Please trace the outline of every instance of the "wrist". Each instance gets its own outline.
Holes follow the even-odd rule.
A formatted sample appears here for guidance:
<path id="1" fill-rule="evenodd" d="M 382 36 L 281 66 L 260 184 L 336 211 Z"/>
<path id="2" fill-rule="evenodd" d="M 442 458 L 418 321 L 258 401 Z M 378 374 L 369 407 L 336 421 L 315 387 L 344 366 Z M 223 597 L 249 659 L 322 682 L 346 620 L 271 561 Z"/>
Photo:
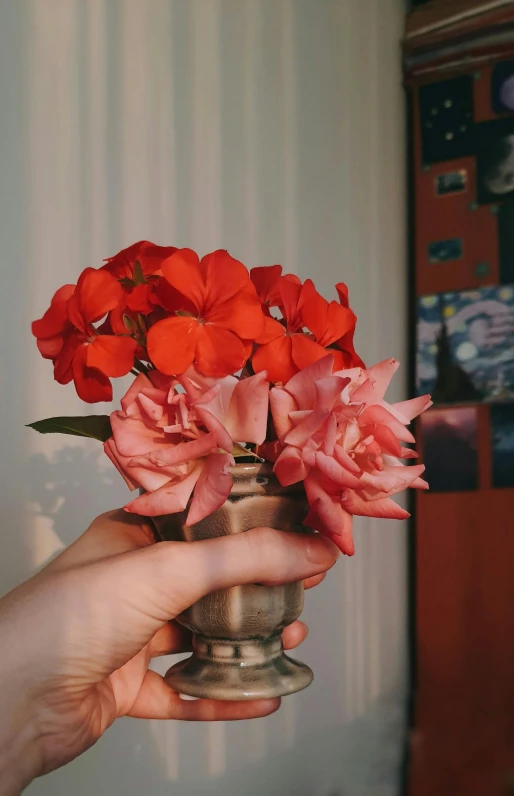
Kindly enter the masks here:
<path id="1" fill-rule="evenodd" d="M 40 772 L 41 764 L 36 728 L 31 722 L 26 709 L 20 706 L 5 705 L 4 700 L 0 698 L 0 796 L 18 796 Z M 9 689 L 9 683 L 1 677 L 0 689 Z"/>

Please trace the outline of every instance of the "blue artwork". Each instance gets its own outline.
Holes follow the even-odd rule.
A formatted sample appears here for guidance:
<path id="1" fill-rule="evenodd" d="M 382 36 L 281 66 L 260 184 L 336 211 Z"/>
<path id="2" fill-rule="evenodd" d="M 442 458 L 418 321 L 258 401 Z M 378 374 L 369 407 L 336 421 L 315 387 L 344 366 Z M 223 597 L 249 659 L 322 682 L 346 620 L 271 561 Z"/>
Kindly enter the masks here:
<path id="1" fill-rule="evenodd" d="M 431 393 L 435 403 L 454 403 L 507 400 L 514 398 L 514 286 L 504 285 L 421 297 L 418 301 L 416 382 L 418 394 Z"/>
<path id="2" fill-rule="evenodd" d="M 492 487 L 514 487 L 514 404 L 502 404 L 491 407 L 492 464 Z"/>

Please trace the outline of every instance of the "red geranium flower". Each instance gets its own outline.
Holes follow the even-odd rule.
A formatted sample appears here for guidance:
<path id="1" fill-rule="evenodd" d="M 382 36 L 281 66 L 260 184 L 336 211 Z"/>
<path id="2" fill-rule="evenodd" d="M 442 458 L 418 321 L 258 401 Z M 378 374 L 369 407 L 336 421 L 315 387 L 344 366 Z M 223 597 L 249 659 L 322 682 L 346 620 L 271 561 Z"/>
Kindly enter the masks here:
<path id="1" fill-rule="evenodd" d="M 125 296 L 125 301 L 119 303 L 115 309 L 110 313 L 109 320 L 110 326 L 115 334 L 126 334 L 127 330 L 122 316 L 127 315 L 137 324 L 137 314 L 148 315 L 155 309 L 155 292 L 157 284 L 162 273 L 162 263 L 178 249 L 169 245 L 169 247 L 159 246 L 148 241 L 140 241 L 118 252 L 115 256 L 106 260 L 102 270 L 106 270 L 116 278 L 122 286 Z"/>
<path id="2" fill-rule="evenodd" d="M 66 384 L 73 379 L 79 397 L 89 403 L 112 400 L 112 388 L 109 378 L 126 375 L 132 368 L 137 343 L 131 337 L 99 334 L 93 325 L 124 300 L 122 287 L 107 271 L 87 268 L 81 275 L 76 286 L 67 285 L 55 294 L 50 308 L 40 320 L 33 322 L 32 332 L 38 339 L 38 346 L 43 355 L 54 360 L 54 376 L 59 383 Z"/>
<path id="3" fill-rule="evenodd" d="M 200 372 L 209 376 L 222 377 L 237 372 L 245 363 L 251 351 L 251 344 L 264 330 L 264 317 L 259 298 L 244 265 L 233 258 L 224 250 L 215 251 L 200 260 L 195 252 L 189 249 L 181 249 L 169 257 L 162 265 L 163 278 L 157 287 L 157 297 L 163 307 L 174 315 L 156 323 L 150 328 L 147 338 L 147 348 L 152 361 L 159 370 L 169 375 L 181 374 L 193 363 Z"/>
<path id="4" fill-rule="evenodd" d="M 302 310 L 306 287 L 285 277 L 279 277 L 277 289 L 280 297 L 280 304 L 285 320 L 285 325 L 270 317 L 266 318 L 265 332 L 256 340 L 258 347 L 253 356 L 252 363 L 255 372 L 266 370 L 270 381 L 276 383 L 280 382 L 285 383 L 298 371 L 326 355 L 325 349 L 303 332 L 304 322 Z"/>

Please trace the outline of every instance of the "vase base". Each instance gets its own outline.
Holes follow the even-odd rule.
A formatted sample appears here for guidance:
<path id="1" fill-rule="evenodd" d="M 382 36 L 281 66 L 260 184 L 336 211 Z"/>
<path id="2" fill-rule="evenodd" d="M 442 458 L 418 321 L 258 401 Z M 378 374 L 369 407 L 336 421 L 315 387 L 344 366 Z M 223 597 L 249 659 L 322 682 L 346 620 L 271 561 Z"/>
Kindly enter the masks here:
<path id="1" fill-rule="evenodd" d="M 194 651 L 191 657 L 173 666 L 167 673 L 165 679 L 169 686 L 179 693 L 193 697 L 232 701 L 241 701 L 279 697 L 297 692 L 307 687 L 313 681 L 313 674 L 309 667 L 290 658 L 284 653 L 281 636 L 277 635 L 269 639 L 247 639 L 243 640 L 213 639 L 198 636 L 194 638 Z"/>

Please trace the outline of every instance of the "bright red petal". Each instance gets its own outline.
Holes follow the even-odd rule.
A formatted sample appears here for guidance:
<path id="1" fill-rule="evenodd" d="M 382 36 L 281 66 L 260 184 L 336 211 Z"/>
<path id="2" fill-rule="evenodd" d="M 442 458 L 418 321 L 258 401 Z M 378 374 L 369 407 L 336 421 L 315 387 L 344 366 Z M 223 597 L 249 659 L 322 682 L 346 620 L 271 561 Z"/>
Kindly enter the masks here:
<path id="1" fill-rule="evenodd" d="M 139 241 L 122 250 L 115 255 L 106 259 L 103 269 L 109 272 L 117 279 L 125 278 L 132 279 L 135 260 L 139 258 L 146 247 L 154 245 L 147 241 Z"/>
<path id="2" fill-rule="evenodd" d="M 148 314 L 154 309 L 154 305 L 151 299 L 152 295 L 155 291 L 155 285 L 150 283 L 135 286 L 126 297 L 126 306 L 135 313 Z"/>
<path id="3" fill-rule="evenodd" d="M 299 305 L 302 289 L 301 284 L 291 280 L 287 277 L 281 277 L 278 284 L 280 295 L 280 304 L 287 322 L 287 326 L 288 330 L 294 332 L 302 328 L 303 324 L 299 309 Z"/>
<path id="4" fill-rule="evenodd" d="M 336 344 L 343 354 L 344 358 L 344 365 L 342 369 L 347 369 L 355 367 L 360 367 L 365 369 L 365 364 L 355 351 L 353 340 L 354 330 L 351 330 L 342 338 L 338 340 Z"/>
<path id="5" fill-rule="evenodd" d="M 340 305 L 346 308 L 349 308 L 349 294 L 348 287 L 343 283 L 336 284 L 336 288 L 339 298 Z"/>
<path id="6" fill-rule="evenodd" d="M 280 302 L 280 295 L 278 289 L 278 281 L 282 273 L 282 265 L 271 265 L 273 266 L 253 267 L 250 272 L 250 277 L 256 289 L 261 302 L 269 306 L 276 306 L 276 302 Z"/>
<path id="7" fill-rule="evenodd" d="M 112 275 L 104 270 L 96 270 L 92 268 L 86 268 L 79 278 L 75 292 L 68 301 L 67 309 L 69 319 L 76 328 L 85 333 L 88 325 L 100 319 L 124 300 L 123 288 Z"/>
<path id="8" fill-rule="evenodd" d="M 198 256 L 193 250 L 185 248 L 178 250 L 162 263 L 162 272 L 165 280 L 170 287 L 174 289 L 172 305 L 173 309 L 182 309 L 189 311 L 191 304 L 194 309 L 194 314 L 198 314 L 203 309 L 205 298 L 205 286 L 200 267 Z M 183 302 L 184 306 L 180 306 L 180 296 Z M 167 300 L 171 300 L 168 295 Z M 166 286 L 161 289 L 165 290 Z"/>
<path id="9" fill-rule="evenodd" d="M 77 350 L 73 359 L 72 366 L 73 376 L 78 396 L 87 403 L 92 403 L 112 400 L 112 387 L 109 378 L 96 369 L 88 367 L 86 363 L 87 351 L 88 345 L 81 345 Z"/>
<path id="10" fill-rule="evenodd" d="M 217 304 L 226 302 L 246 287 L 258 299 L 255 289 L 250 280 L 248 271 L 244 265 L 232 257 L 224 250 L 218 250 L 203 257 L 201 262 L 200 269 L 205 283 L 205 311 L 208 315 Z"/>
<path id="11" fill-rule="evenodd" d="M 85 338 L 81 335 L 74 332 L 66 339 L 62 348 L 54 363 L 54 377 L 57 382 L 63 384 L 69 383 L 73 377 L 72 364 L 74 357 L 79 346 L 85 345 Z"/>
<path id="12" fill-rule="evenodd" d="M 271 317 L 265 317 L 264 329 L 260 336 L 257 338 L 256 343 L 260 345 L 266 344 L 279 337 L 283 337 L 286 333 L 284 326 L 275 319 Z"/>
<path id="13" fill-rule="evenodd" d="M 37 340 L 37 347 L 44 359 L 55 360 L 63 348 L 64 340 L 63 336 L 56 336 L 48 339 L 41 338 Z"/>
<path id="14" fill-rule="evenodd" d="M 175 316 L 158 322 L 149 330 L 147 338 L 147 349 L 152 362 L 161 372 L 167 375 L 176 375 L 185 371 L 194 361 L 200 325 L 196 319 L 191 317 Z"/>
<path id="15" fill-rule="evenodd" d="M 169 246 L 160 246 L 146 242 L 147 244 L 142 249 L 137 258 L 139 261 L 144 275 L 147 276 L 158 274 L 162 274 L 162 266 L 165 260 L 167 259 L 178 250 L 177 247 Z"/>
<path id="16" fill-rule="evenodd" d="M 207 376 L 222 377 L 234 374 L 245 365 L 247 354 L 247 347 L 233 332 L 210 324 L 199 325 L 198 340 L 196 350 L 196 364 L 199 371 Z"/>
<path id="17" fill-rule="evenodd" d="M 298 370 L 300 370 L 326 356 L 328 352 L 321 346 L 302 333 L 291 335 L 292 347 L 292 358 Z"/>
<path id="18" fill-rule="evenodd" d="M 87 346 L 87 350 L 86 363 L 89 368 L 94 368 L 98 370 L 106 376 L 113 377 L 120 377 L 129 373 L 133 366 L 134 362 L 135 350 L 137 346 L 136 341 L 129 337 L 111 336 L 101 335 L 96 337 L 92 343 Z"/>
<path id="19" fill-rule="evenodd" d="M 48 338 L 62 334 L 65 330 L 69 323 L 66 309 L 68 300 L 73 294 L 75 290 L 75 285 L 68 284 L 60 288 L 53 296 L 50 307 L 41 319 L 34 321 L 32 325 L 32 334 L 38 338 Z"/>
<path id="20" fill-rule="evenodd" d="M 283 335 L 273 340 L 269 343 L 261 346 L 257 349 L 253 356 L 252 361 L 253 368 L 256 373 L 265 370 L 269 381 L 273 383 L 286 383 L 298 370 L 292 358 L 292 337 Z"/>
<path id="21" fill-rule="evenodd" d="M 243 339 L 253 340 L 262 335 L 265 325 L 265 317 L 262 311 L 261 303 L 252 285 L 249 290 L 245 288 L 230 300 L 214 305 L 210 311 L 205 314 L 205 319 L 210 323 L 233 332 Z"/>
<path id="22" fill-rule="evenodd" d="M 325 348 L 333 343 L 355 327 L 355 316 L 351 310 L 343 307 L 335 301 L 328 303 L 316 290 L 311 280 L 307 280 L 304 285 L 302 291 L 300 308 L 304 324 L 314 335 L 317 342 Z"/>

